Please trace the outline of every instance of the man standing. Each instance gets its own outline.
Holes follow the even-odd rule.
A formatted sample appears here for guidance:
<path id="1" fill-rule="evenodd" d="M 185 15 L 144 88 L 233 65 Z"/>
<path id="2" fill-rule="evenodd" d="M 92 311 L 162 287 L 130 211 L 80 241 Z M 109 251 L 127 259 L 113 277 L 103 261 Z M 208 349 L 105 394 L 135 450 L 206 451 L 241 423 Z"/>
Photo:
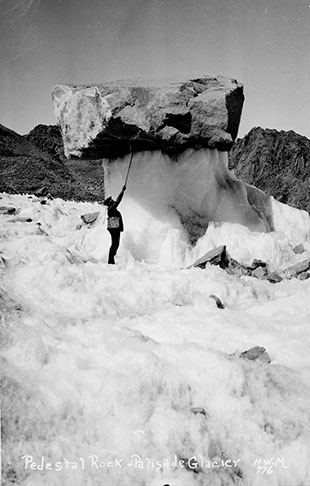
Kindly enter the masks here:
<path id="1" fill-rule="evenodd" d="M 104 204 L 107 208 L 107 228 L 111 235 L 111 246 L 109 251 L 108 264 L 115 264 L 115 257 L 119 246 L 120 240 L 120 234 L 124 229 L 122 217 L 121 213 L 119 212 L 117 208 L 121 201 L 123 197 L 124 193 L 126 189 L 126 185 L 124 185 L 115 202 L 111 196 L 104 200 Z"/>

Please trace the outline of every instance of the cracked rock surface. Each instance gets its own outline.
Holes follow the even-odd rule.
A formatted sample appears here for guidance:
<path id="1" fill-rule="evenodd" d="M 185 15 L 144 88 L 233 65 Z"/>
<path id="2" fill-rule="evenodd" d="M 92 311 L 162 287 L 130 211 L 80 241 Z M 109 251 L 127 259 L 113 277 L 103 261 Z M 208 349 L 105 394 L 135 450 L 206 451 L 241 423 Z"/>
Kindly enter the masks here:
<path id="1" fill-rule="evenodd" d="M 237 135 L 244 98 L 242 85 L 235 80 L 223 77 L 202 76 L 198 78 L 187 79 L 177 78 L 148 80 L 136 79 L 109 82 L 92 85 L 59 85 L 54 88 L 52 96 L 56 117 L 61 128 L 67 157 L 79 157 L 92 159 L 120 157 L 131 151 L 158 150 L 171 154 L 179 153 L 190 147 L 199 148 L 203 147 L 223 151 L 229 150 Z"/>

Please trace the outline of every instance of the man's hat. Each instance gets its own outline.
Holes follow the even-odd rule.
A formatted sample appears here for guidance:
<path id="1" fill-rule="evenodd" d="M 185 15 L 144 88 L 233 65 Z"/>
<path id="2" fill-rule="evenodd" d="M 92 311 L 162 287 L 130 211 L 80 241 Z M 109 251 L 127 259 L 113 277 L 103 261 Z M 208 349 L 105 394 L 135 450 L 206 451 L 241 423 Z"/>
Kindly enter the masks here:
<path id="1" fill-rule="evenodd" d="M 109 205 L 111 201 L 112 203 L 113 199 L 111 196 L 110 196 L 104 200 L 104 205 Z"/>

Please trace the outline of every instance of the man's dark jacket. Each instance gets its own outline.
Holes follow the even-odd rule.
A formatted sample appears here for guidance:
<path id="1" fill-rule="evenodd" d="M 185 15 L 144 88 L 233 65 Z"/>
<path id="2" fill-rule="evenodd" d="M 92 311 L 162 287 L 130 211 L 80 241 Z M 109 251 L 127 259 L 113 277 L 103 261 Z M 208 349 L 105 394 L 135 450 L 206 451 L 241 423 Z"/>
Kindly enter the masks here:
<path id="1" fill-rule="evenodd" d="M 124 227 L 121 213 L 119 212 L 117 208 L 121 201 L 123 197 L 124 192 L 122 191 L 117 198 L 112 204 L 108 206 L 107 212 L 108 216 L 108 219 L 113 217 L 117 217 L 119 220 L 119 226 L 117 229 L 122 232 L 123 230 L 124 232 Z"/>

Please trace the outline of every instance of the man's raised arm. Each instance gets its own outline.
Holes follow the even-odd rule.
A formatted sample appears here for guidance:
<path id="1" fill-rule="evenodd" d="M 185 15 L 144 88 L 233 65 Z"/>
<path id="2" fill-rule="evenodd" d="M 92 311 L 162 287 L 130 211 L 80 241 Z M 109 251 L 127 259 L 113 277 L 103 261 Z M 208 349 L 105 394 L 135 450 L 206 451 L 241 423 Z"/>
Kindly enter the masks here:
<path id="1" fill-rule="evenodd" d="M 117 207 L 120 203 L 123 197 L 124 193 L 126 189 L 126 185 L 124 185 L 121 192 L 120 193 L 117 198 L 115 202 L 115 207 Z"/>

